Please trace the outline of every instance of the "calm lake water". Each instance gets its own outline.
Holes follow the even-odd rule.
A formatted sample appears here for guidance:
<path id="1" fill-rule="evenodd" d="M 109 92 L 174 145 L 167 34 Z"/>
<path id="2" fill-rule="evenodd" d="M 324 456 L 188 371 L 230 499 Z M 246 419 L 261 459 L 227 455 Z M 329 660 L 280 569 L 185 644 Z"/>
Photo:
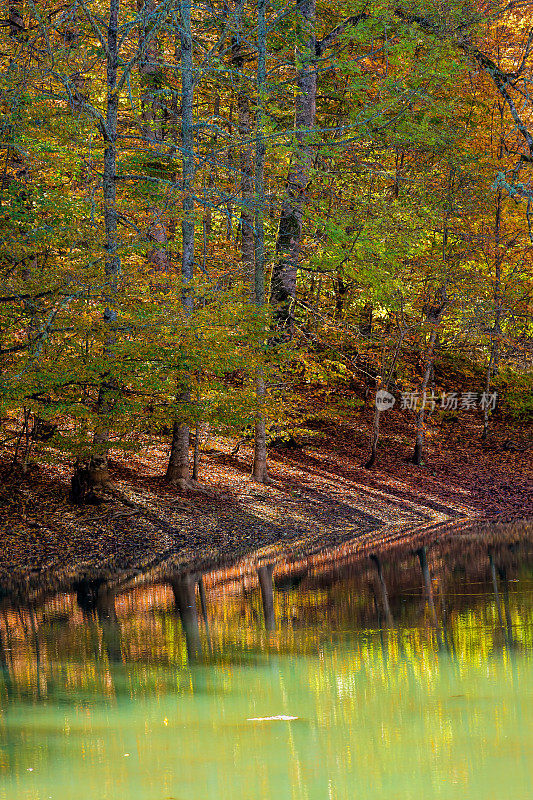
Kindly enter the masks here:
<path id="1" fill-rule="evenodd" d="M 111 595 L 100 591 L 98 603 L 86 589 L 52 597 L 34 608 L 6 608 L 1 612 L 0 735 L 0 799 L 7 800 L 222 800 L 226 798 L 301 800 L 401 800 L 425 798 L 520 800 L 533 797 L 533 571 L 527 547 L 518 553 L 506 547 L 489 561 L 486 549 L 477 549 L 475 558 L 460 551 L 446 557 L 427 551 L 433 594 L 433 614 L 417 555 L 406 557 L 402 568 L 382 562 L 383 585 L 372 562 L 322 573 L 318 570 L 282 582 L 274 592 L 275 631 L 265 631 L 260 593 L 254 584 L 207 588 L 208 623 L 184 618 L 186 632 L 175 607 L 175 594 L 166 584 Z M 383 586 L 387 588 L 390 610 L 386 608 Z"/>

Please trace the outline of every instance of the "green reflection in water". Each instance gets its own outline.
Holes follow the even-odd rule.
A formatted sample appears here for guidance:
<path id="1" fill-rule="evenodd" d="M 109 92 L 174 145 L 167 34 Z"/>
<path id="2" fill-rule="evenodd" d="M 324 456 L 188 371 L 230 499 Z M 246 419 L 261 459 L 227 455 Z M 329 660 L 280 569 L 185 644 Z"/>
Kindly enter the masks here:
<path id="1" fill-rule="evenodd" d="M 1 800 L 141 800 L 306 799 L 311 800 L 443 798 L 531 799 L 533 727 L 532 593 L 526 580 L 520 592 L 512 590 L 508 610 L 512 624 L 512 645 L 502 631 L 492 595 L 472 586 L 473 605 L 448 614 L 448 650 L 437 651 L 433 629 L 423 621 L 391 630 L 345 630 L 334 633 L 310 626 L 295 629 L 281 623 L 276 635 L 237 625 L 230 612 L 227 624 L 215 616 L 211 626 L 212 660 L 188 666 L 185 643 L 177 616 L 169 610 L 131 613 L 117 622 L 99 623 L 94 619 L 33 624 L 31 615 L 9 641 L 4 636 L 0 744 Z M 301 602 L 320 606 L 325 593 L 301 597 Z M 296 716 L 297 720 L 250 720 L 277 715 Z M 280 603 L 288 609 L 298 602 L 296 595 Z M 354 602 L 346 602 L 347 615 L 353 611 Z"/>

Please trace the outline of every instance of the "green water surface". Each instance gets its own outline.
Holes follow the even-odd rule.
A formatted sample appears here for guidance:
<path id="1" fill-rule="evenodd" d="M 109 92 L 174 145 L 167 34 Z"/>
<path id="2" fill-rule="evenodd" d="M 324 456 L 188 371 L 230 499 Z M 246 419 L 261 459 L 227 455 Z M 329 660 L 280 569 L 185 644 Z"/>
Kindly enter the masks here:
<path id="1" fill-rule="evenodd" d="M 289 626 L 300 600 L 297 593 L 283 599 L 278 631 L 268 635 L 259 624 L 237 623 L 229 611 L 211 620 L 210 642 L 202 628 L 203 662 L 191 664 L 179 620 L 171 608 L 132 610 L 112 623 L 68 618 L 74 605 L 67 597 L 64 614 L 56 619 L 21 615 L 21 624 L 4 627 L 0 733 L 0 800 L 253 800 L 355 800 L 406 800 L 424 798 L 497 800 L 533 798 L 533 732 L 532 583 L 514 584 L 506 614 L 512 628 L 502 628 L 490 589 L 474 587 L 472 606 L 449 611 L 445 641 L 438 648 L 434 629 L 415 603 L 415 621 L 386 629 L 349 627 L 347 619 L 334 633 L 317 623 Z M 323 591 L 314 604 L 316 618 L 325 600 Z M 282 715 L 296 719 L 259 719 Z"/>

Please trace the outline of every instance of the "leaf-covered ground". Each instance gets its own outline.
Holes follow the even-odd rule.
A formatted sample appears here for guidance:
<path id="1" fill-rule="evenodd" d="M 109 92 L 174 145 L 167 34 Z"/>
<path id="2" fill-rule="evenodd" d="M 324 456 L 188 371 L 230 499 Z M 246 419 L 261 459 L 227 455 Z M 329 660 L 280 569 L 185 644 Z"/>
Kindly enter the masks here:
<path id="1" fill-rule="evenodd" d="M 1 511 L 0 579 L 5 583 L 15 581 L 30 584 L 46 577 L 63 581 L 81 572 L 141 569 L 170 558 L 176 564 L 207 568 L 275 549 L 291 553 L 310 552 L 373 532 L 380 538 L 384 529 L 403 531 L 449 519 L 480 516 L 511 518 L 533 516 L 533 465 L 530 430 L 502 426 L 485 445 L 479 439 L 479 422 L 466 415 L 453 425 L 428 428 L 426 464 L 419 468 L 407 462 L 413 436 L 406 417 L 396 412 L 384 421 L 380 458 L 374 471 L 362 468 L 368 448 L 368 421 L 360 414 L 354 422 L 334 417 L 316 424 L 316 434 L 297 448 L 271 450 L 269 465 L 272 483 L 266 487 L 250 480 L 251 449 L 243 446 L 236 456 L 231 455 L 233 440 L 212 437 L 202 458 L 200 479 L 211 494 L 194 494 L 183 498 L 161 478 L 169 448 L 163 443 L 136 456 L 114 453 L 111 463 L 114 480 L 114 496 L 102 506 L 78 508 L 69 501 L 70 464 L 41 465 L 24 476 L 4 469 L 4 480 L 0 491 Z"/>

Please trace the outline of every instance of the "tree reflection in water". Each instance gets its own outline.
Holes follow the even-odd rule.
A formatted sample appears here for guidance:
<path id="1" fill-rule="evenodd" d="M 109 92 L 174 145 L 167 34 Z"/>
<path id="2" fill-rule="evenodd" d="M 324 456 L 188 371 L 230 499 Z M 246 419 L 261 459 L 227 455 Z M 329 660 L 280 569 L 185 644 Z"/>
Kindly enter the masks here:
<path id="1" fill-rule="evenodd" d="M 256 562 L 241 571 L 186 572 L 164 566 L 158 574 L 128 576 L 104 575 L 79 578 L 71 590 L 49 595 L 30 605 L 5 595 L 0 622 L 0 765 L 10 790 L 0 798 L 73 797 L 58 785 L 38 784 L 37 765 L 55 775 L 60 757 L 67 759 L 78 776 L 81 799 L 99 796 L 140 798 L 172 796 L 218 798 L 238 794 L 239 781 L 249 781 L 257 798 L 326 797 L 331 780 L 338 798 L 353 797 L 356 786 L 362 798 L 391 797 L 393 776 L 398 797 L 407 797 L 408 772 L 421 795 L 453 775 L 464 796 L 489 796 L 503 770 L 514 797 L 522 798 L 529 767 L 531 707 L 522 700 L 533 692 L 533 568 L 531 528 L 511 526 L 484 534 L 477 529 L 436 542 L 350 553 L 342 549 L 287 561 L 281 558 Z M 409 759 L 419 766 L 416 780 L 407 769 Z M 125 774 L 116 759 L 132 759 Z M 137 774 L 133 759 L 147 767 Z"/>

